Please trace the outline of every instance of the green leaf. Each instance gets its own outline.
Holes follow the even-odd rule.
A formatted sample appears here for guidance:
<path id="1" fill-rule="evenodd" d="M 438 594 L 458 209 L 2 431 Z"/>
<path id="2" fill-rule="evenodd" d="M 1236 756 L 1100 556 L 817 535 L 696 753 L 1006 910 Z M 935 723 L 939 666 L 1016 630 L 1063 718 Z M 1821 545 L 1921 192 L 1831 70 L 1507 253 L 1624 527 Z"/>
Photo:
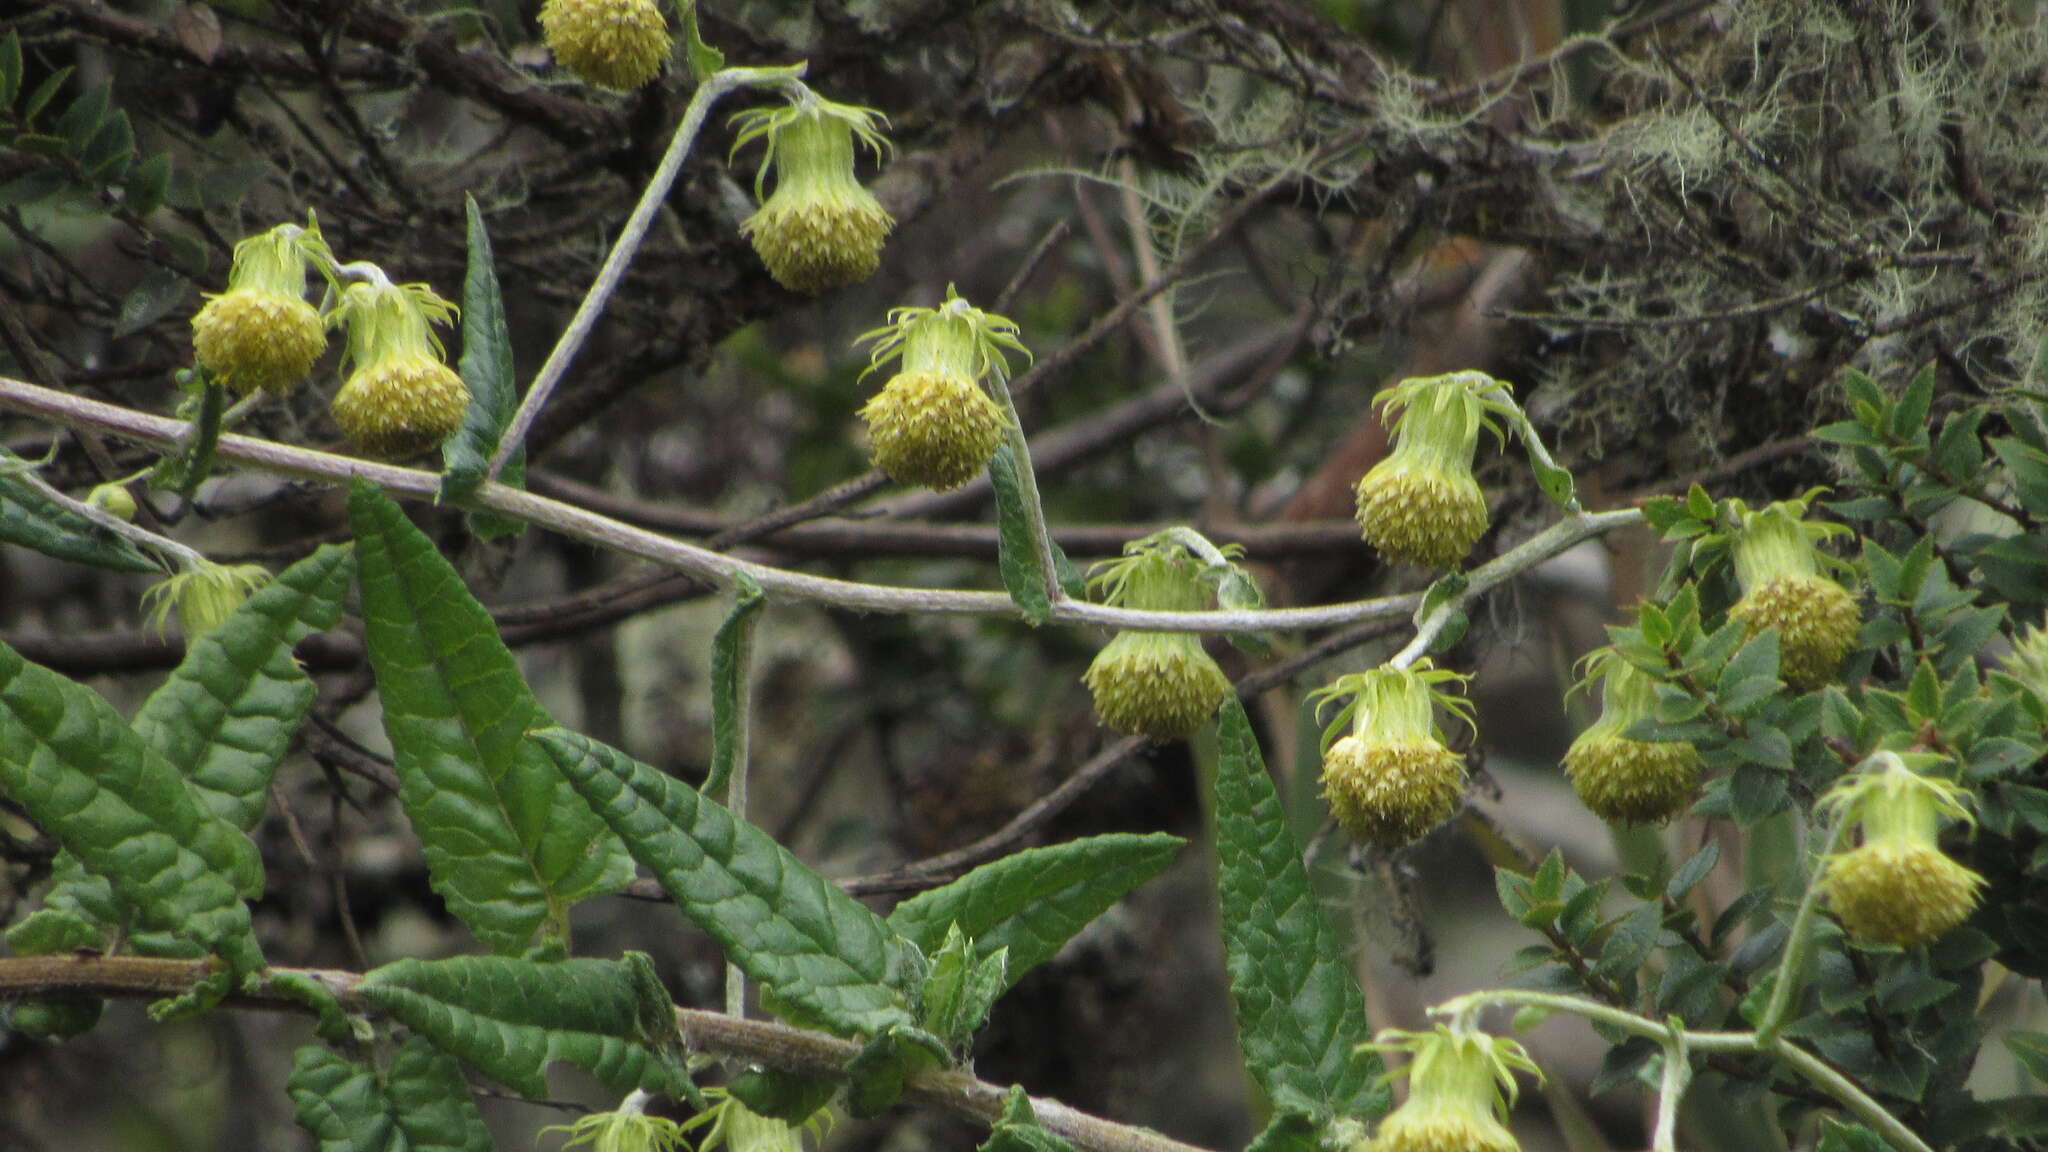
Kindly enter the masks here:
<path id="1" fill-rule="evenodd" d="M 1028 1097 L 1021 1086 L 1011 1086 L 1001 1116 L 991 1128 L 990 1137 L 979 1147 L 978 1152 L 1074 1152 L 1072 1145 L 1063 1138 L 1046 1129 L 1037 1122 Z"/>
<path id="2" fill-rule="evenodd" d="M 638 1088 L 679 1095 L 687 1078 L 671 1003 L 646 955 L 628 952 L 622 961 L 581 958 L 547 961 L 501 956 L 461 956 L 435 961 L 403 959 L 369 972 L 358 985 L 362 996 L 415 1032 L 497 1080 L 528 1096 L 544 1096 L 546 1066 L 562 1060 L 584 1069 L 616 1093 Z"/>
<path id="3" fill-rule="evenodd" d="M 191 290 L 192 282 L 174 270 L 158 265 L 150 265 L 138 279 L 136 284 L 122 299 L 111 335 L 114 339 L 122 338 L 142 331 L 183 304 Z"/>
<path id="4" fill-rule="evenodd" d="M 358 541 L 358 570 L 367 646 L 400 779 L 400 798 L 424 851 L 431 883 L 483 944 L 504 955 L 523 951 L 543 927 L 554 937 L 566 932 L 567 910 L 577 899 L 623 886 L 632 870 L 621 847 L 524 735 L 550 723 L 482 605 L 470 595 L 452 566 L 391 500 L 371 485 L 359 483 L 350 491 L 350 516 Z"/>
<path id="5" fill-rule="evenodd" d="M 742 1072 L 727 1083 L 727 1091 L 758 1115 L 780 1120 L 792 1126 L 801 1125 L 831 1100 L 838 1090 L 836 1083 L 773 1068 L 753 1068 Z"/>
<path id="6" fill-rule="evenodd" d="M 885 1031 L 871 1038 L 846 1066 L 847 1084 L 845 1097 L 848 1110 L 853 1117 L 863 1119 L 879 1116 L 893 1106 L 901 1097 L 907 1070 L 906 1052 L 901 1041 L 890 1031 Z"/>
<path id="7" fill-rule="evenodd" d="M 1219 713 L 1220 760 L 1214 784 L 1222 932 L 1241 1045 L 1249 1070 L 1276 1107 L 1301 1110 L 1317 1117 L 1381 1115 L 1390 1103 L 1386 1088 L 1372 1083 L 1379 1070 L 1377 1059 L 1354 1054 L 1355 1047 L 1369 1040 L 1363 998 L 1339 940 L 1325 919 L 1301 859 L 1302 847 L 1289 828 L 1241 703 L 1227 697 Z"/>
<path id="8" fill-rule="evenodd" d="M 1999 437 L 1991 439 L 1990 444 L 2011 473 L 2017 495 L 2027 511 L 2037 516 L 2048 516 L 2048 453 L 2016 439 Z"/>
<path id="9" fill-rule="evenodd" d="M 145 159 L 130 171 L 123 185 L 124 197 L 127 207 L 137 215 L 145 217 L 155 212 L 164 203 L 171 173 L 171 158 L 169 152 L 160 152 Z"/>
<path id="10" fill-rule="evenodd" d="M 55 558 L 122 571 L 160 573 L 164 569 L 131 543 L 81 515 L 62 506 L 13 472 L 27 465 L 12 453 L 0 448 L 0 541 L 24 546 Z"/>
<path id="11" fill-rule="evenodd" d="M 119 182 L 126 174 L 133 161 L 135 140 L 132 125 L 126 112 L 118 110 L 98 128 L 84 148 L 81 165 L 90 178 L 106 183 Z"/>
<path id="12" fill-rule="evenodd" d="M 483 216 L 473 197 L 466 197 L 468 259 L 462 306 L 463 341 L 459 372 L 471 395 L 460 429 L 442 445 L 444 465 L 436 500 L 453 501 L 469 495 L 480 486 L 518 403 L 513 353 L 492 251 Z M 488 539 L 520 530 L 524 523 L 493 513 L 472 513 L 471 524 L 478 535 Z M 525 454 L 523 444 L 507 461 L 499 480 L 514 487 L 523 486 Z"/>
<path id="13" fill-rule="evenodd" d="M 729 960 L 785 1002 L 822 1025 L 845 1034 L 877 1034 L 911 1022 L 907 993 L 922 977 L 914 948 L 896 937 L 882 920 L 792 855 L 768 835 L 682 783 L 603 744 L 563 729 L 548 729 L 532 738 L 695 923 L 723 944 Z"/>
<path id="14" fill-rule="evenodd" d="M 1889 432 L 1899 441 L 1914 442 L 1917 438 L 1924 444 L 1936 375 L 1934 364 L 1931 360 L 1915 374 L 1901 394 L 1890 416 Z"/>
<path id="15" fill-rule="evenodd" d="M 113 892 L 135 911 L 142 927 L 173 933 L 225 958 L 232 974 L 263 967 L 247 908 L 236 891 L 234 876 L 246 864 L 229 837 L 217 833 L 220 822 L 191 796 L 181 775 L 96 693 L 26 659 L 0 643 L 0 789 L 91 871 L 107 879 Z"/>
<path id="16" fill-rule="evenodd" d="M 316 1044 L 301 1048 L 294 1054 L 294 1068 L 287 1082 L 299 1123 L 317 1138 L 321 1152 L 491 1152 L 493 1144 L 456 1061 L 419 1036 L 404 1041 L 392 1058 L 388 1076 L 382 1084 L 374 1072 Z"/>
<path id="17" fill-rule="evenodd" d="M 292 654 L 295 646 L 309 634 L 331 628 L 338 621 L 354 567 L 351 547 L 328 544 L 288 568 L 245 600 L 223 624 L 191 644 L 184 660 L 146 700 L 132 722 L 138 734 L 186 777 L 198 799 L 226 824 L 245 832 L 255 827 L 265 807 L 270 782 L 315 696 L 315 687 Z"/>
<path id="18" fill-rule="evenodd" d="M 30 124 L 35 118 L 52 100 L 72 73 L 74 66 L 66 65 L 55 70 L 33 91 L 21 109 L 21 123 Z"/>
<path id="19" fill-rule="evenodd" d="M 69 178 L 59 169 L 46 167 L 33 169 L 14 179 L 0 185 L 0 206 L 23 207 L 38 203 L 70 187 Z M 15 139 L 13 145 L 17 150 L 26 151 L 27 137 Z"/>
<path id="20" fill-rule="evenodd" d="M 996 499 L 998 520 L 999 568 L 1006 589 L 1032 626 L 1041 625 L 1050 614 L 1050 601 L 1039 564 L 1013 446 L 1006 440 L 998 448 L 989 465 L 989 474 Z"/>
<path id="21" fill-rule="evenodd" d="M 2035 1080 L 2048 1081 L 2048 1033 L 2037 1031 L 2014 1030 L 2002 1036 L 2002 1041 L 2014 1057 Z"/>
<path id="22" fill-rule="evenodd" d="M 1246 1152 L 1317 1152 L 1316 1128 L 1313 1118 L 1296 1111 L 1282 1110 L 1275 1113 L 1265 1127 L 1247 1147 Z"/>
<path id="23" fill-rule="evenodd" d="M 954 922 L 942 946 L 931 953 L 931 968 L 920 998 L 920 1026 L 956 1048 L 963 1047 L 986 1020 L 992 1003 L 1011 985 L 1006 978 L 1007 951 L 999 947 L 991 952 L 979 949 Z"/>
<path id="24" fill-rule="evenodd" d="M 197 395 L 198 404 L 178 455 L 162 459 L 152 471 L 151 482 L 158 486 L 174 490 L 189 499 L 209 475 L 215 459 L 222 420 L 226 406 L 226 387 L 219 381 L 203 374 Z"/>
<path id="25" fill-rule="evenodd" d="M 54 134 L 66 140 L 72 152 L 82 152 L 105 119 L 110 102 L 111 84 L 104 82 L 79 96 L 70 104 L 52 128 Z"/>
<path id="26" fill-rule="evenodd" d="M 702 40 L 696 16 L 696 0 L 683 0 L 680 6 L 685 53 L 693 79 L 701 84 L 707 81 L 724 66 L 724 54 L 718 49 L 707 44 Z"/>
<path id="27" fill-rule="evenodd" d="M 23 61 L 18 33 L 10 30 L 4 39 L 0 39 L 0 109 L 11 108 L 20 90 L 20 84 L 23 72 Z"/>
<path id="28" fill-rule="evenodd" d="M 750 641 L 755 618 L 766 600 L 761 588 L 743 572 L 738 578 L 735 603 L 714 637 L 711 679 L 713 711 L 713 753 L 710 767 L 701 789 L 707 796 L 724 796 L 736 764 L 748 717 L 741 714 L 742 681 L 748 671 Z"/>
<path id="29" fill-rule="evenodd" d="M 1674 903 L 1683 899 L 1687 893 L 1710 873 L 1720 859 L 1720 844 L 1710 839 L 1702 849 L 1691 857 L 1674 873 L 1665 890 L 1665 897 Z"/>
<path id="30" fill-rule="evenodd" d="M 1185 842 L 1169 834 L 1108 834 L 1051 846 L 1023 850 L 977 868 L 949 884 L 919 894 L 898 904 L 888 918 L 888 927 L 929 955 L 938 953 L 956 923 L 984 956 L 1001 948 L 1008 951 L 1007 985 L 1012 987 L 1024 973 L 1053 956 L 1066 941 L 1136 887 L 1166 869 Z"/>

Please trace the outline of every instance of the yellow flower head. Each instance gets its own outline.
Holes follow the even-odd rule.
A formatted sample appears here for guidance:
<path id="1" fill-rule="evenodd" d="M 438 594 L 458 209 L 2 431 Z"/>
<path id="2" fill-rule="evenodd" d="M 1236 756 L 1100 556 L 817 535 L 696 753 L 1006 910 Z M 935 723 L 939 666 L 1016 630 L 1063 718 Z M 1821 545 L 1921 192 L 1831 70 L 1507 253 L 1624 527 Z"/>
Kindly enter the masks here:
<path id="1" fill-rule="evenodd" d="M 1322 792 L 1339 824 L 1357 841 L 1391 849 L 1410 843 L 1453 816 L 1467 779 L 1463 758 L 1447 747 L 1433 714 L 1438 704 L 1469 727 L 1473 724 L 1470 703 L 1440 685 L 1461 686 L 1470 677 L 1433 667 L 1426 659 L 1409 668 L 1382 667 L 1341 677 L 1310 696 L 1320 710 L 1331 703 L 1342 702 L 1323 734 Z"/>
<path id="2" fill-rule="evenodd" d="M 1480 430 L 1503 436 L 1497 417 L 1507 417 L 1510 430 L 1519 427 L 1520 414 L 1505 383 L 1476 370 L 1432 377 L 1408 379 L 1382 390 L 1373 401 L 1389 424 L 1392 450 L 1359 481 L 1356 490 L 1357 517 L 1366 540 L 1390 561 L 1414 563 L 1440 569 L 1453 567 L 1463 560 L 1488 526 L 1486 500 L 1472 472 Z"/>
<path id="3" fill-rule="evenodd" d="M 1564 758 L 1565 769 L 1581 801 L 1604 820 L 1623 823 L 1664 822 L 1686 810 L 1698 790 L 1702 766 L 1700 755 L 1690 742 L 1652 742 L 1633 739 L 1625 734 L 1631 726 L 1654 715 L 1655 681 L 1633 666 L 1613 648 L 1603 648 L 1587 658 L 1588 674 L 1579 686 L 1602 685 L 1602 711 L 1599 719 L 1574 740 Z"/>
<path id="4" fill-rule="evenodd" d="M 886 120 L 874 110 L 826 101 L 800 86 L 790 101 L 778 107 L 746 110 L 732 118 L 738 132 L 733 152 L 759 139 L 766 147 L 754 188 L 761 207 L 740 226 L 775 279 L 786 288 L 813 295 L 833 287 L 865 280 L 877 267 L 882 244 L 895 222 L 855 176 L 856 140 L 880 162 L 890 146 L 877 126 Z M 776 175 L 774 193 L 762 199 L 769 169 Z"/>

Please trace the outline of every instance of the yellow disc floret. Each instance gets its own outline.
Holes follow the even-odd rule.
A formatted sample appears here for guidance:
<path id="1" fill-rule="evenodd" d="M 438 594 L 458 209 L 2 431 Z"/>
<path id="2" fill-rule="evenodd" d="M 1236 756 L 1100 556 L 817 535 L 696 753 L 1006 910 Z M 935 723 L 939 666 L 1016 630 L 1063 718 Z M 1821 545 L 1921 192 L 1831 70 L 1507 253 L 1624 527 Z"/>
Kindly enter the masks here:
<path id="1" fill-rule="evenodd" d="M 620 92 L 637 89 L 658 75 L 671 53 L 672 41 L 663 15 L 654 0 L 547 0 L 539 14 L 545 40 L 557 61 L 587 83 Z"/>
<path id="2" fill-rule="evenodd" d="M 1339 701 L 1338 713 L 1325 730 L 1321 780 L 1324 796 L 1340 825 L 1357 841 L 1391 849 L 1415 841 L 1456 813 L 1466 780 L 1464 759 L 1447 746 L 1433 716 L 1437 704 L 1470 725 L 1470 704 L 1438 686 L 1464 683 L 1464 675 L 1431 667 L 1426 660 L 1407 668 L 1385 666 L 1340 678 L 1310 696 L 1320 706 Z"/>
<path id="3" fill-rule="evenodd" d="M 1497 417 L 1507 417 L 1510 428 L 1520 428 L 1520 414 L 1505 384 L 1481 372 L 1466 371 L 1434 377 L 1409 379 L 1385 389 L 1374 398 L 1390 428 L 1391 452 L 1360 480 L 1356 489 L 1357 516 L 1365 539 L 1388 560 L 1448 569 L 1462 561 L 1486 529 L 1489 520 L 1485 498 L 1473 475 L 1473 462 L 1481 429 L 1503 435 Z"/>
<path id="4" fill-rule="evenodd" d="M 1083 675 L 1099 717 L 1112 729 L 1162 743 L 1188 736 L 1208 722 L 1232 688 L 1228 678 L 1193 633 L 1127 630 L 1118 633 L 1098 654 Z M 1176 527 L 1126 544 L 1123 557 L 1097 565 L 1089 582 L 1111 606 L 1157 612 L 1186 612 L 1207 609 L 1223 585 L 1247 589 L 1251 597 L 1259 596 L 1249 575 L 1235 562 L 1243 550 L 1234 544 L 1218 548 L 1190 529 Z"/>
<path id="5" fill-rule="evenodd" d="M 982 472 L 1002 439 L 1005 426 L 1004 413 L 979 385 L 961 376 L 927 372 L 904 372 L 895 376 L 859 413 L 869 426 L 873 463 L 898 482 L 943 491 L 958 488 Z"/>
<path id="6" fill-rule="evenodd" d="M 386 458 L 418 454 L 438 445 L 459 428 L 471 396 L 460 376 L 443 362 L 443 348 L 431 328 L 452 322 L 456 308 L 423 284 L 394 285 L 374 266 L 348 266 L 364 279 L 347 287 L 339 311 L 349 327 L 346 361 L 354 368 L 333 401 L 332 412 L 347 438 L 365 453 Z"/>
<path id="7" fill-rule="evenodd" d="M 1917 772 L 1898 754 L 1880 751 L 1827 794 L 1821 804 L 1861 830 L 1862 845 L 1833 853 L 1824 860 L 1818 884 L 1851 937 L 1869 943 L 1912 947 L 1930 942 L 1962 923 L 1975 908 L 1984 879 L 1941 851 L 1937 838 L 1944 817 L 1973 823 L 1968 792 L 1951 781 Z"/>
<path id="8" fill-rule="evenodd" d="M 227 292 L 209 298 L 192 320 L 194 350 L 197 360 L 211 376 L 244 395 L 258 391 L 285 392 L 304 379 L 326 347 L 325 327 L 316 309 L 304 300 L 308 263 L 332 262 L 316 227 L 287 224 L 237 243 Z"/>
<path id="9" fill-rule="evenodd" d="M 795 100 L 781 108 L 749 110 L 734 117 L 739 129 L 734 151 L 757 139 L 765 140 L 766 153 L 755 185 L 759 199 L 770 167 L 775 173 L 775 190 L 740 226 L 775 279 L 786 288 L 810 295 L 868 278 L 878 266 L 880 250 L 895 221 L 855 176 L 856 139 L 881 160 L 888 144 L 875 126 L 881 117 L 872 110 L 825 101 L 803 88 Z"/>
<path id="10" fill-rule="evenodd" d="M 1629 663 L 1614 648 L 1604 648 L 1587 657 L 1588 674 L 1579 687 L 1602 683 L 1602 710 L 1599 719 L 1576 738 L 1564 756 L 1564 768 L 1583 804 L 1606 821 L 1624 823 L 1661 823 L 1685 811 L 1698 791 L 1703 764 L 1697 749 L 1689 742 L 1656 742 L 1630 738 L 1625 733 L 1637 723 L 1654 718 L 1655 681 Z"/>

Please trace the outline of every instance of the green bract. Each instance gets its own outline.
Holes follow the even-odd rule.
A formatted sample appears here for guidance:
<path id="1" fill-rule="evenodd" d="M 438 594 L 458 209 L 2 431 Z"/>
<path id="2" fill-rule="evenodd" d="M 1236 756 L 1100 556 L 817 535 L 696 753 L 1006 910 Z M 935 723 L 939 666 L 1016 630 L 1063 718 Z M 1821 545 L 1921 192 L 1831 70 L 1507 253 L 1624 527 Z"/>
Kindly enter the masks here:
<path id="1" fill-rule="evenodd" d="M 769 168 L 776 172 L 775 190 L 740 227 L 776 280 L 786 288 L 810 294 L 866 279 L 876 269 L 882 244 L 895 222 L 855 176 L 856 138 L 880 163 L 890 146 L 876 125 L 887 121 L 875 110 L 826 101 L 799 86 L 790 102 L 778 107 L 743 111 L 732 119 L 738 133 L 732 153 L 759 139 L 766 146 L 755 184 L 756 199 L 762 199 Z"/>
<path id="2" fill-rule="evenodd" d="M 285 224 L 237 243 L 226 293 L 210 296 L 192 321 L 195 354 L 208 372 L 238 392 L 286 391 L 305 377 L 326 346 L 325 330 L 317 311 L 303 299 L 308 262 L 314 262 L 324 270 L 334 261 L 314 221 L 306 226 Z"/>
<path id="3" fill-rule="evenodd" d="M 1514 1073 L 1522 1070 L 1541 1079 L 1541 1072 L 1519 1042 L 1470 1029 L 1462 1019 L 1453 1026 L 1440 1025 L 1430 1033 L 1387 1029 L 1365 1048 L 1379 1052 L 1407 1051 L 1412 1057 L 1405 1070 L 1410 1089 L 1408 1099 L 1380 1122 L 1370 1152 L 1518 1152 L 1519 1145 L 1503 1121 L 1519 1090 Z"/>
<path id="4" fill-rule="evenodd" d="M 1186 737 L 1207 722 L 1230 690 L 1230 682 L 1194 633 L 1122 631 L 1097 654 L 1084 675 L 1100 718 L 1113 729 L 1160 742 Z M 1211 607 L 1217 582 L 1231 572 L 1242 572 L 1233 562 L 1243 551 L 1233 544 L 1219 549 L 1184 528 L 1152 535 L 1126 545 L 1123 557 L 1097 565 L 1088 581 L 1107 604 L 1148 611 L 1199 611 Z M 1192 549 L 1183 534 L 1201 542 Z"/>
<path id="5" fill-rule="evenodd" d="M 1472 473 L 1480 430 L 1491 431 L 1498 440 L 1504 435 L 1496 416 L 1507 417 L 1510 430 L 1520 428 L 1520 414 L 1505 383 L 1481 372 L 1465 371 L 1432 377 L 1408 379 L 1382 390 L 1373 400 L 1388 423 L 1392 450 L 1357 483 L 1357 517 L 1366 538 L 1386 559 L 1448 569 L 1463 560 L 1489 523 L 1485 498 Z"/>
<path id="6" fill-rule="evenodd" d="M 1752 511 L 1740 500 L 1727 500 L 1725 516 L 1733 525 L 1728 531 L 1703 539 L 1696 554 L 1708 558 L 1725 548 L 1731 556 L 1742 596 L 1730 611 L 1730 618 L 1741 621 L 1751 635 L 1776 627 L 1780 635 L 1780 675 L 1795 692 L 1813 691 L 1830 681 L 1856 638 L 1862 617 L 1852 593 L 1824 574 L 1822 568 L 1841 564 L 1817 548 L 1817 542 L 1849 531 L 1840 525 L 1804 519 L 1818 488 L 1797 499 L 1779 501 Z"/>
<path id="7" fill-rule="evenodd" d="M 1343 702 L 1323 733 L 1322 786 L 1333 815 L 1354 839 L 1382 847 L 1399 847 L 1419 838 L 1455 813 L 1466 777 L 1463 758 L 1446 746 L 1432 710 L 1437 704 L 1469 727 L 1473 724 L 1470 703 L 1438 685 L 1463 685 L 1470 677 L 1431 666 L 1426 659 L 1409 668 L 1386 666 L 1341 677 L 1309 696 L 1319 710 L 1333 701 Z"/>

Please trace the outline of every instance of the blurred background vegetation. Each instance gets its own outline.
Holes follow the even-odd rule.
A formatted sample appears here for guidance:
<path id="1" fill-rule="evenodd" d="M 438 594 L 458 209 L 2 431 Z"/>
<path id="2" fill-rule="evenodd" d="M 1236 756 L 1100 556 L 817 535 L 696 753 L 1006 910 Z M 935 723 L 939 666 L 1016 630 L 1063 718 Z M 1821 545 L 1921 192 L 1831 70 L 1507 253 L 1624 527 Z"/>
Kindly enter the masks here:
<path id="1" fill-rule="evenodd" d="M 1247 545 L 1277 604 L 1310 604 L 1419 586 L 1420 573 L 1381 570 L 1350 522 L 1351 486 L 1386 446 L 1367 401 L 1386 381 L 1471 366 L 1508 378 L 1598 508 L 1705 479 L 1719 496 L 1784 497 L 1831 476 L 1804 433 L 1841 407 L 1833 379 L 1848 364 L 1893 382 L 1932 360 L 1952 397 L 1993 395 L 2030 368 L 2048 281 L 2048 58 L 2033 4 L 1899 0 L 1429 0 L 1159 0 L 1147 3 L 937 0 L 706 1 L 702 32 L 737 65 L 804 61 L 819 93 L 885 111 L 897 152 L 871 183 L 900 225 L 873 280 L 811 301 L 778 289 L 738 234 L 754 171 L 718 115 L 609 311 L 534 435 L 530 486 L 624 519 L 817 572 L 894 582 L 996 587 L 986 482 L 943 496 L 893 491 L 868 472 L 855 411 L 877 384 L 851 340 L 898 304 L 937 302 L 949 285 L 1016 318 L 1040 359 L 1071 352 L 1019 398 L 1054 524 L 1077 561 L 1173 521 Z M 536 368 L 587 286 L 690 94 L 683 69 L 625 98 L 585 89 L 551 68 L 530 0 L 13 0 L 28 76 L 0 134 L 0 371 L 145 410 L 172 411 L 201 293 L 221 290 L 235 240 L 313 211 L 337 253 L 459 295 L 465 193 L 484 208 L 524 374 Z M 1078 675 L 1103 636 L 995 622 L 865 617 L 780 605 L 761 626 L 755 816 L 808 860 L 885 902 L 918 883 L 902 866 L 989 835 L 1115 742 L 1094 721 Z M 1334 837 L 1316 852 L 1331 913 L 1354 934 L 1375 1025 L 1417 1026 L 1426 1005 L 1493 980 L 1523 935 L 1494 904 L 1490 868 L 1561 846 L 1587 876 L 1694 848 L 1716 831 L 1696 821 L 1616 838 L 1572 800 L 1556 760 L 1583 716 L 1559 703 L 1572 664 L 1655 574 L 1644 537 L 1582 549 L 1498 595 L 1449 662 L 1478 670 L 1482 761 L 1470 814 L 1398 858 L 1359 857 Z M 1211 1147 L 1242 1147 L 1259 1121 L 1232 1042 L 1208 866 L 1200 845 L 1005 999 L 976 1057 L 980 1074 Z M 456 514 L 421 516 L 470 578 L 561 721 L 691 779 L 708 756 L 710 589 L 541 533 L 479 542 Z M 322 695 L 263 832 L 271 885 L 258 922 L 274 962 L 349 967 L 468 948 L 433 896 L 394 799 L 360 642 L 346 629 L 306 652 Z M 302 1021 L 227 1012 L 163 1030 L 121 1005 L 108 1026 L 59 1048 L 0 1031 L 0 1146 L 156 1151 L 301 1146 L 281 1085 Z M 180 652 L 141 624 L 140 583 L 0 550 L 0 639 L 132 706 Z M 336 490 L 231 473 L 143 513 L 218 559 L 281 565 L 345 531 Z M 1018 846 L 1118 828 L 1202 838 L 1208 738 L 1131 755 Z M 1550 1023 L 1530 1045 L 1555 1079 L 1517 1118 L 1530 1147 L 1642 1147 L 1646 1116 L 1631 1089 L 1588 1095 L 1603 1046 L 1576 1024 Z M 1383 654 L 1362 632 L 1257 701 L 1263 739 L 1306 837 L 1325 832 L 1305 690 Z M 621 900 L 578 916 L 584 950 L 647 949 L 681 1003 L 716 1004 L 719 954 L 667 907 Z M 331 363 L 311 387 L 253 410 L 242 431 L 332 447 Z M 979 1139 L 956 1121 L 904 1112 L 835 1132 L 834 1147 L 909 1151 Z M 64 434 L 46 476 L 75 492 L 148 464 L 140 449 Z M 560 1108 L 486 1099 L 501 1148 L 521 1148 L 595 1090 L 565 1075 Z M 1494 551 L 1541 524 L 1542 502 L 1518 469 L 1497 464 Z M 1793 849 L 1764 836 L 1724 852 L 1714 899 L 1784 872 Z M 50 845 L 0 834 L 0 921 L 29 899 Z M 1687 1108 L 1732 1149 L 1765 1139 L 1697 1091 Z M 51 446 L 47 426 L 9 421 L 5 443 L 31 459 Z M 759 518 L 822 495 L 799 524 Z M 1262 663 L 1218 645 L 1234 677 Z"/>

